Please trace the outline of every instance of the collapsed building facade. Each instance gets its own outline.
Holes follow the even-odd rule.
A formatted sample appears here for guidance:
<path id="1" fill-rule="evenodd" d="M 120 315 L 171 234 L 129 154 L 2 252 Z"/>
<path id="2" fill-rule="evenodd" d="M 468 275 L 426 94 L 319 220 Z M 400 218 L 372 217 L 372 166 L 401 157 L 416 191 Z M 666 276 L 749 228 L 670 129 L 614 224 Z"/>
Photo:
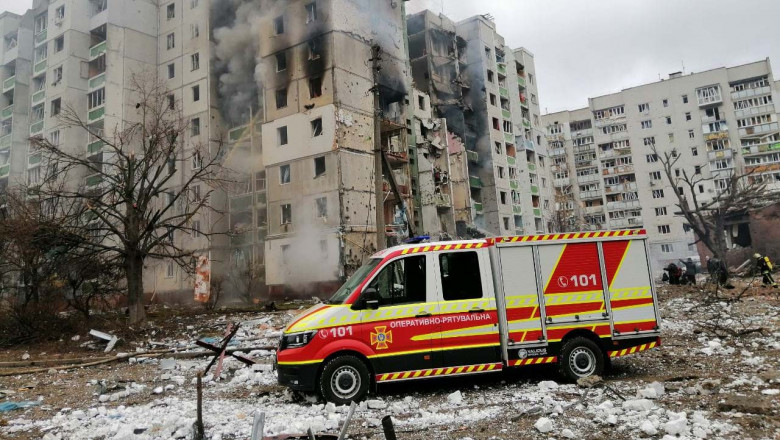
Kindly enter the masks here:
<path id="1" fill-rule="evenodd" d="M 545 143 L 541 128 L 533 55 L 525 49 L 511 50 L 497 32 L 494 21 L 489 16 L 476 16 L 456 23 L 444 16 L 427 10 L 408 17 L 409 47 L 415 86 L 430 96 L 434 113 L 447 121 L 449 143 L 461 145 L 466 153 L 465 166 L 455 167 L 454 171 L 462 171 L 465 175 L 452 174 L 453 192 L 452 206 L 454 210 L 458 236 L 489 234 L 508 235 L 549 231 L 548 220 L 552 205 L 552 187 Z"/>

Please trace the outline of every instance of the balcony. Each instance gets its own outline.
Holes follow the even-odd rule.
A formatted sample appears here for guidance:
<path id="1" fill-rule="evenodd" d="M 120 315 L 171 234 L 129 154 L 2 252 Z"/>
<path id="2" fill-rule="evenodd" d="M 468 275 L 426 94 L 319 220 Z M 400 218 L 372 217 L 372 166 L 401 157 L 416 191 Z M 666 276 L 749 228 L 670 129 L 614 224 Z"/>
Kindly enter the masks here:
<path id="1" fill-rule="evenodd" d="M 474 209 L 477 214 L 481 214 L 483 211 L 483 204 L 478 202 L 474 202 Z"/>
<path id="2" fill-rule="evenodd" d="M 591 183 L 595 182 L 599 182 L 601 180 L 601 176 L 598 174 L 589 174 L 587 175 L 579 175 L 576 177 L 576 181 L 581 184 Z"/>
<path id="3" fill-rule="evenodd" d="M 728 128 L 726 121 L 717 121 L 702 125 L 702 131 L 705 136 L 712 134 L 727 132 Z"/>
<path id="4" fill-rule="evenodd" d="M 34 36 L 35 47 L 36 46 L 38 46 L 46 41 L 47 37 L 47 29 L 43 29 Z"/>
<path id="5" fill-rule="evenodd" d="M 42 132 L 44 127 L 44 122 L 43 120 L 32 123 L 30 126 L 30 135 L 34 135 L 38 134 Z"/>
<path id="6" fill-rule="evenodd" d="M 501 62 L 497 63 L 497 72 L 502 75 L 506 76 L 507 72 L 507 67 L 505 63 L 499 63 Z"/>
<path id="7" fill-rule="evenodd" d="M 481 188 L 483 187 L 483 183 L 480 177 L 470 176 L 469 179 L 470 187 L 475 188 Z"/>
<path id="8" fill-rule="evenodd" d="M 466 150 L 467 160 L 470 162 L 475 163 L 479 163 L 479 156 L 478 152 L 471 150 Z"/>
<path id="9" fill-rule="evenodd" d="M 87 151 L 89 155 L 95 154 L 96 153 L 102 150 L 105 144 L 102 140 L 97 140 L 92 142 L 87 145 Z"/>
<path id="10" fill-rule="evenodd" d="M 637 184 L 634 182 L 629 182 L 627 183 L 609 186 L 605 186 L 605 191 L 607 194 L 620 193 L 628 191 L 637 191 Z"/>
<path id="11" fill-rule="evenodd" d="M 731 159 L 733 156 L 733 149 L 726 149 L 722 150 L 708 151 L 708 158 L 710 161 L 722 159 Z"/>
<path id="12" fill-rule="evenodd" d="M 94 59 L 105 53 L 106 53 L 107 47 L 107 41 L 104 40 L 104 41 L 95 45 L 90 48 L 90 60 Z"/>
<path id="13" fill-rule="evenodd" d="M 48 60 L 44 59 L 35 64 L 33 70 L 36 75 L 45 71 L 47 66 L 47 61 Z"/>
<path id="14" fill-rule="evenodd" d="M 603 150 L 599 152 L 599 157 L 603 159 L 610 158 L 625 156 L 631 156 L 631 151 L 630 147 L 625 149 L 617 149 Z"/>
<path id="15" fill-rule="evenodd" d="M 526 149 L 531 150 L 535 150 L 535 144 L 533 141 L 529 140 L 525 140 L 524 142 L 525 146 Z"/>
<path id="16" fill-rule="evenodd" d="M 7 164 L 0 166 L 0 178 L 4 178 L 10 175 L 10 163 L 7 163 Z"/>
<path id="17" fill-rule="evenodd" d="M 598 206 L 586 207 L 584 209 L 585 214 L 589 215 L 602 214 L 604 213 L 604 208 L 603 204 Z"/>
<path id="18" fill-rule="evenodd" d="M 742 137 L 752 136 L 775 132 L 778 131 L 778 125 L 777 121 L 772 123 L 759 125 L 739 129 L 739 136 Z"/>
<path id="19" fill-rule="evenodd" d="M 513 180 L 511 181 L 510 182 L 510 188 L 514 190 L 520 189 L 519 188 L 519 184 L 517 181 Z"/>
<path id="20" fill-rule="evenodd" d="M 565 156 L 566 154 L 566 149 L 562 147 L 561 148 L 557 148 L 550 150 L 550 156 L 554 156 L 552 157 L 559 156 Z"/>
<path id="21" fill-rule="evenodd" d="M 9 118 L 13 115 L 13 111 L 14 107 L 13 105 L 9 105 L 0 112 L 0 119 L 4 120 Z"/>
<path id="22" fill-rule="evenodd" d="M 504 133 L 506 143 L 507 142 L 514 142 L 515 140 L 514 134 L 512 133 Z"/>
<path id="23" fill-rule="evenodd" d="M 95 108 L 89 111 L 88 116 L 88 122 L 91 123 L 97 121 L 101 119 L 105 116 L 105 105 Z"/>
<path id="24" fill-rule="evenodd" d="M 535 195 L 538 195 L 539 193 L 539 187 L 535 185 L 532 185 L 531 188 L 531 193 Z"/>
<path id="25" fill-rule="evenodd" d="M 620 166 L 606 168 L 603 169 L 603 175 L 616 175 L 634 173 L 634 169 L 633 165 L 624 165 Z"/>
<path id="26" fill-rule="evenodd" d="M 9 91 L 14 89 L 15 85 L 15 76 L 12 76 L 4 81 L 3 80 L 2 89 L 3 93 L 5 93 Z"/>
<path id="27" fill-rule="evenodd" d="M 35 165 L 41 162 L 42 158 L 41 154 L 33 154 L 35 155 L 30 155 L 28 159 L 28 163 L 30 166 Z"/>
<path id="28" fill-rule="evenodd" d="M 569 178 L 556 178 L 558 179 L 554 179 L 553 183 L 555 187 L 561 187 L 570 186 L 571 182 Z"/>
<path id="29" fill-rule="evenodd" d="M 628 200 L 626 201 L 613 201 L 607 203 L 607 209 L 611 211 L 620 210 L 624 210 L 631 209 L 640 208 L 640 200 Z"/>
<path id="30" fill-rule="evenodd" d="M 771 87 L 767 86 L 753 89 L 749 89 L 736 92 L 732 92 L 731 97 L 732 95 L 732 100 L 739 100 L 751 97 L 771 94 Z"/>
<path id="31" fill-rule="evenodd" d="M 528 165 L 528 169 L 531 171 L 536 171 L 536 164 L 529 162 Z"/>
<path id="32" fill-rule="evenodd" d="M 527 118 L 523 117 L 523 121 L 522 122 L 524 127 L 526 128 L 530 128 L 531 126 L 531 122 Z"/>
<path id="33" fill-rule="evenodd" d="M 747 147 L 743 147 L 742 150 L 743 154 L 755 154 L 768 152 L 773 151 L 780 151 L 780 141 L 779 143 L 756 145 Z"/>
<path id="34" fill-rule="evenodd" d="M 541 217 L 542 215 L 541 209 L 539 208 L 534 208 L 533 211 L 535 217 Z"/>
<path id="35" fill-rule="evenodd" d="M 520 76 L 518 76 L 517 79 L 518 84 L 521 88 L 525 88 L 526 86 L 526 81 L 524 77 Z"/>
<path id="36" fill-rule="evenodd" d="M 45 89 L 37 92 L 32 95 L 32 102 L 33 104 L 37 104 L 41 102 L 45 99 L 46 94 L 46 90 Z"/>
<path id="37" fill-rule="evenodd" d="M 102 175 L 98 174 L 96 175 L 90 176 L 86 178 L 86 185 L 89 187 L 93 186 L 98 185 L 103 182 L 103 180 Z"/>
<path id="38" fill-rule="evenodd" d="M 572 133 L 572 137 L 575 138 L 585 137 L 589 136 L 593 136 L 593 132 L 594 133 L 592 128 L 588 128 L 588 129 L 579 130 Z"/>
<path id="39" fill-rule="evenodd" d="M 508 98 L 509 96 L 508 90 L 504 87 L 499 87 L 499 93 L 501 97 Z"/>
<path id="40" fill-rule="evenodd" d="M 573 149 L 574 154 L 581 154 L 585 153 L 594 152 L 595 150 L 595 145 L 593 144 L 586 144 L 588 145 L 584 145 L 574 146 Z"/>
<path id="41" fill-rule="evenodd" d="M 507 164 L 512 166 L 516 165 L 516 158 L 509 156 L 507 156 Z"/>
<path id="42" fill-rule="evenodd" d="M 770 104 L 771 105 L 764 105 L 735 111 L 736 118 L 741 119 L 753 116 L 761 115 L 775 112 L 775 106 Z"/>
<path id="43" fill-rule="evenodd" d="M 587 200 L 600 199 L 602 198 L 602 194 L 600 190 L 593 190 L 589 191 L 581 191 L 579 194 L 580 199 L 583 200 Z"/>
<path id="44" fill-rule="evenodd" d="M 511 119 L 511 115 L 512 116 L 510 111 L 505 109 L 502 109 L 502 116 L 507 119 Z"/>
<path id="45" fill-rule="evenodd" d="M 435 196 L 435 203 L 438 209 L 450 209 L 452 206 L 451 198 L 449 194 L 444 194 L 440 193 Z"/>
<path id="46" fill-rule="evenodd" d="M 229 140 L 234 142 L 240 140 L 243 136 L 247 128 L 247 126 L 240 126 L 242 127 L 237 127 L 232 129 L 228 132 L 228 136 Z"/>
<path id="47" fill-rule="evenodd" d="M 90 78 L 88 83 L 89 89 L 96 89 L 105 85 L 106 81 L 106 76 L 105 72 L 98 75 L 91 78 Z"/>
<path id="48" fill-rule="evenodd" d="M 10 133 L 0 137 L 0 149 L 5 149 L 11 146 L 12 142 L 12 134 Z"/>
<path id="49" fill-rule="evenodd" d="M 578 168 L 586 168 L 593 167 L 597 166 L 597 163 L 595 159 L 590 159 L 586 160 L 576 160 L 575 163 L 575 167 Z"/>

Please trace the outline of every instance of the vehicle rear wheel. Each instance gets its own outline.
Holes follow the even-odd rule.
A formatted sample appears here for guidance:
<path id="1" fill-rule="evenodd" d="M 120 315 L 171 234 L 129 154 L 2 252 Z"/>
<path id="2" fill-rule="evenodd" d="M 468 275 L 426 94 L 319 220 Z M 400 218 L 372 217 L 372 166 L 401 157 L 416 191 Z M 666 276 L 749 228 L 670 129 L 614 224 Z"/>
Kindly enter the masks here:
<path id="1" fill-rule="evenodd" d="M 363 361 L 354 356 L 345 355 L 331 359 L 323 368 L 319 382 L 320 393 L 326 401 L 339 405 L 347 405 L 354 401 L 361 401 L 367 396 L 370 383 L 370 377 L 368 368 Z"/>
<path id="2" fill-rule="evenodd" d="M 575 337 L 565 342 L 559 359 L 559 371 L 569 380 L 575 381 L 583 377 L 594 375 L 601 375 L 605 367 L 605 362 L 603 353 L 599 346 L 591 340 L 583 337 Z"/>

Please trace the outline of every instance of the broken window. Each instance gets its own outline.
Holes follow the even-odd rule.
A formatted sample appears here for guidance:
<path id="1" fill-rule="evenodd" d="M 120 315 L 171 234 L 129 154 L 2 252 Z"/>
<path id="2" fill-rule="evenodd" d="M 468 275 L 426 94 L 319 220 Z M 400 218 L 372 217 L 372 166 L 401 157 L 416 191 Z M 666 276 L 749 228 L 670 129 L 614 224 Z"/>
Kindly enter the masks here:
<path id="1" fill-rule="evenodd" d="M 279 16 L 274 19 L 274 30 L 276 35 L 279 35 L 284 33 L 284 18 L 283 16 Z"/>
<path id="2" fill-rule="evenodd" d="M 320 38 L 314 38 L 309 40 L 308 44 L 309 52 L 309 60 L 316 60 L 320 58 L 322 53 L 322 42 Z"/>
<path id="3" fill-rule="evenodd" d="M 59 36 L 61 37 L 56 38 L 54 42 L 54 45 L 55 53 L 58 52 L 62 51 L 64 48 L 64 36 Z"/>
<path id="4" fill-rule="evenodd" d="M 326 170 L 326 166 L 325 157 L 318 157 L 314 159 L 314 167 L 315 171 L 314 174 L 314 178 L 317 178 L 325 174 Z"/>
<path id="5" fill-rule="evenodd" d="M 173 110 L 175 107 L 175 96 L 172 94 L 168 94 L 170 95 L 167 95 L 168 102 L 168 106 L 170 110 Z"/>
<path id="6" fill-rule="evenodd" d="M 288 164 L 289 165 L 284 165 L 280 166 L 280 184 L 286 184 L 290 183 L 291 179 L 291 174 L 290 165 Z"/>
<path id="7" fill-rule="evenodd" d="M 173 79 L 175 76 L 175 65 L 173 64 L 169 64 L 168 67 L 168 77 L 169 79 Z"/>
<path id="8" fill-rule="evenodd" d="M 317 98 L 322 96 L 322 77 L 318 76 L 309 79 L 309 84 L 310 98 Z"/>
<path id="9" fill-rule="evenodd" d="M 305 6 L 307 17 L 306 23 L 308 24 L 317 20 L 317 9 L 316 4 L 317 3 L 313 2 L 306 5 Z"/>
<path id="10" fill-rule="evenodd" d="M 425 100 L 424 96 L 420 95 L 419 97 L 418 95 L 418 106 L 420 110 L 425 110 Z"/>
<path id="11" fill-rule="evenodd" d="M 688 129 L 689 138 L 693 139 L 694 137 L 695 139 L 695 135 L 694 130 L 690 129 L 689 131 Z"/>
<path id="12" fill-rule="evenodd" d="M 275 95 L 276 104 L 276 108 L 279 109 L 287 107 L 287 96 L 288 92 L 287 88 L 284 88 L 276 90 Z"/>
<path id="13" fill-rule="evenodd" d="M 277 133 L 278 143 L 280 146 L 287 145 L 288 141 L 288 135 L 287 128 L 288 127 L 285 126 L 277 128 Z"/>
<path id="14" fill-rule="evenodd" d="M 317 216 L 317 217 L 323 219 L 327 218 L 327 198 L 325 197 L 321 197 L 316 199 L 315 200 Z"/>
<path id="15" fill-rule="evenodd" d="M 507 192 L 501 191 L 500 194 L 500 200 L 502 205 L 506 205 L 508 202 Z M 509 228 L 504 228 L 507 229 Z"/>
<path id="16" fill-rule="evenodd" d="M 104 105 L 105 101 L 105 88 L 100 89 L 88 94 L 88 107 L 90 110 L 100 106 Z"/>
<path id="17" fill-rule="evenodd" d="M 196 102 L 200 100 L 200 94 L 199 85 L 195 85 L 197 86 L 193 86 L 192 89 L 193 101 Z"/>
<path id="18" fill-rule="evenodd" d="M 199 53 L 196 53 L 191 55 L 191 70 L 194 71 L 199 69 Z"/>
<path id="19" fill-rule="evenodd" d="M 492 118 L 492 123 L 494 131 L 495 130 L 501 130 L 500 123 L 498 118 Z"/>
<path id="20" fill-rule="evenodd" d="M 317 137 L 322 135 L 323 131 L 322 122 L 322 118 L 318 118 L 311 121 L 312 137 Z"/>
<path id="21" fill-rule="evenodd" d="M 51 101 L 51 116 L 58 116 L 61 110 L 61 98 L 58 98 Z"/>
<path id="22" fill-rule="evenodd" d="M 487 81 L 491 83 L 495 82 L 494 81 L 494 72 L 490 70 L 488 70 L 487 73 Z"/>
<path id="23" fill-rule="evenodd" d="M 266 176 L 265 171 L 260 171 L 256 173 L 255 174 L 255 191 L 264 191 L 266 187 Z"/>
<path id="24" fill-rule="evenodd" d="M 191 136 L 198 136 L 200 133 L 200 118 L 193 118 L 191 121 Z"/>
<path id="25" fill-rule="evenodd" d="M 175 34 L 173 33 L 171 33 L 167 35 L 167 49 L 169 50 L 174 48 L 175 46 Z"/>
<path id="26" fill-rule="evenodd" d="M 496 154 L 502 154 L 503 150 L 501 142 L 495 142 L 495 148 Z"/>
<path id="27" fill-rule="evenodd" d="M 171 19 L 175 18 L 175 5 L 176 4 L 172 3 L 168 5 L 167 6 L 167 20 L 171 20 Z"/>
<path id="28" fill-rule="evenodd" d="M 276 54 L 275 59 L 276 57 L 276 71 L 279 72 L 283 71 L 287 69 L 287 56 L 286 52 L 281 52 Z"/>
<path id="29" fill-rule="evenodd" d="M 292 217 L 291 204 L 285 204 L 281 205 L 281 223 L 282 225 L 291 224 L 292 220 Z"/>
<path id="30" fill-rule="evenodd" d="M 497 106 L 497 99 L 495 94 L 489 94 L 490 102 L 491 105 L 493 106 Z"/>

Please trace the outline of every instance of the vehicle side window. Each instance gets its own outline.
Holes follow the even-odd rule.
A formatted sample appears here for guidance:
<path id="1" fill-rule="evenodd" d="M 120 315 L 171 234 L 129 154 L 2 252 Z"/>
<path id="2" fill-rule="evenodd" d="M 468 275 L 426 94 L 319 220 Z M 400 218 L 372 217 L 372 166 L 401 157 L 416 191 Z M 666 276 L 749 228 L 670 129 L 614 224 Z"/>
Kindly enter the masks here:
<path id="1" fill-rule="evenodd" d="M 381 306 L 426 302 L 426 255 L 418 255 L 397 260 L 385 266 L 371 283 L 369 287 L 377 289 Z"/>
<path id="2" fill-rule="evenodd" d="M 478 299 L 483 297 L 482 286 L 479 261 L 477 252 L 459 252 L 455 253 L 442 253 L 439 258 L 443 296 L 445 301 L 452 301 L 474 299 Z"/>

